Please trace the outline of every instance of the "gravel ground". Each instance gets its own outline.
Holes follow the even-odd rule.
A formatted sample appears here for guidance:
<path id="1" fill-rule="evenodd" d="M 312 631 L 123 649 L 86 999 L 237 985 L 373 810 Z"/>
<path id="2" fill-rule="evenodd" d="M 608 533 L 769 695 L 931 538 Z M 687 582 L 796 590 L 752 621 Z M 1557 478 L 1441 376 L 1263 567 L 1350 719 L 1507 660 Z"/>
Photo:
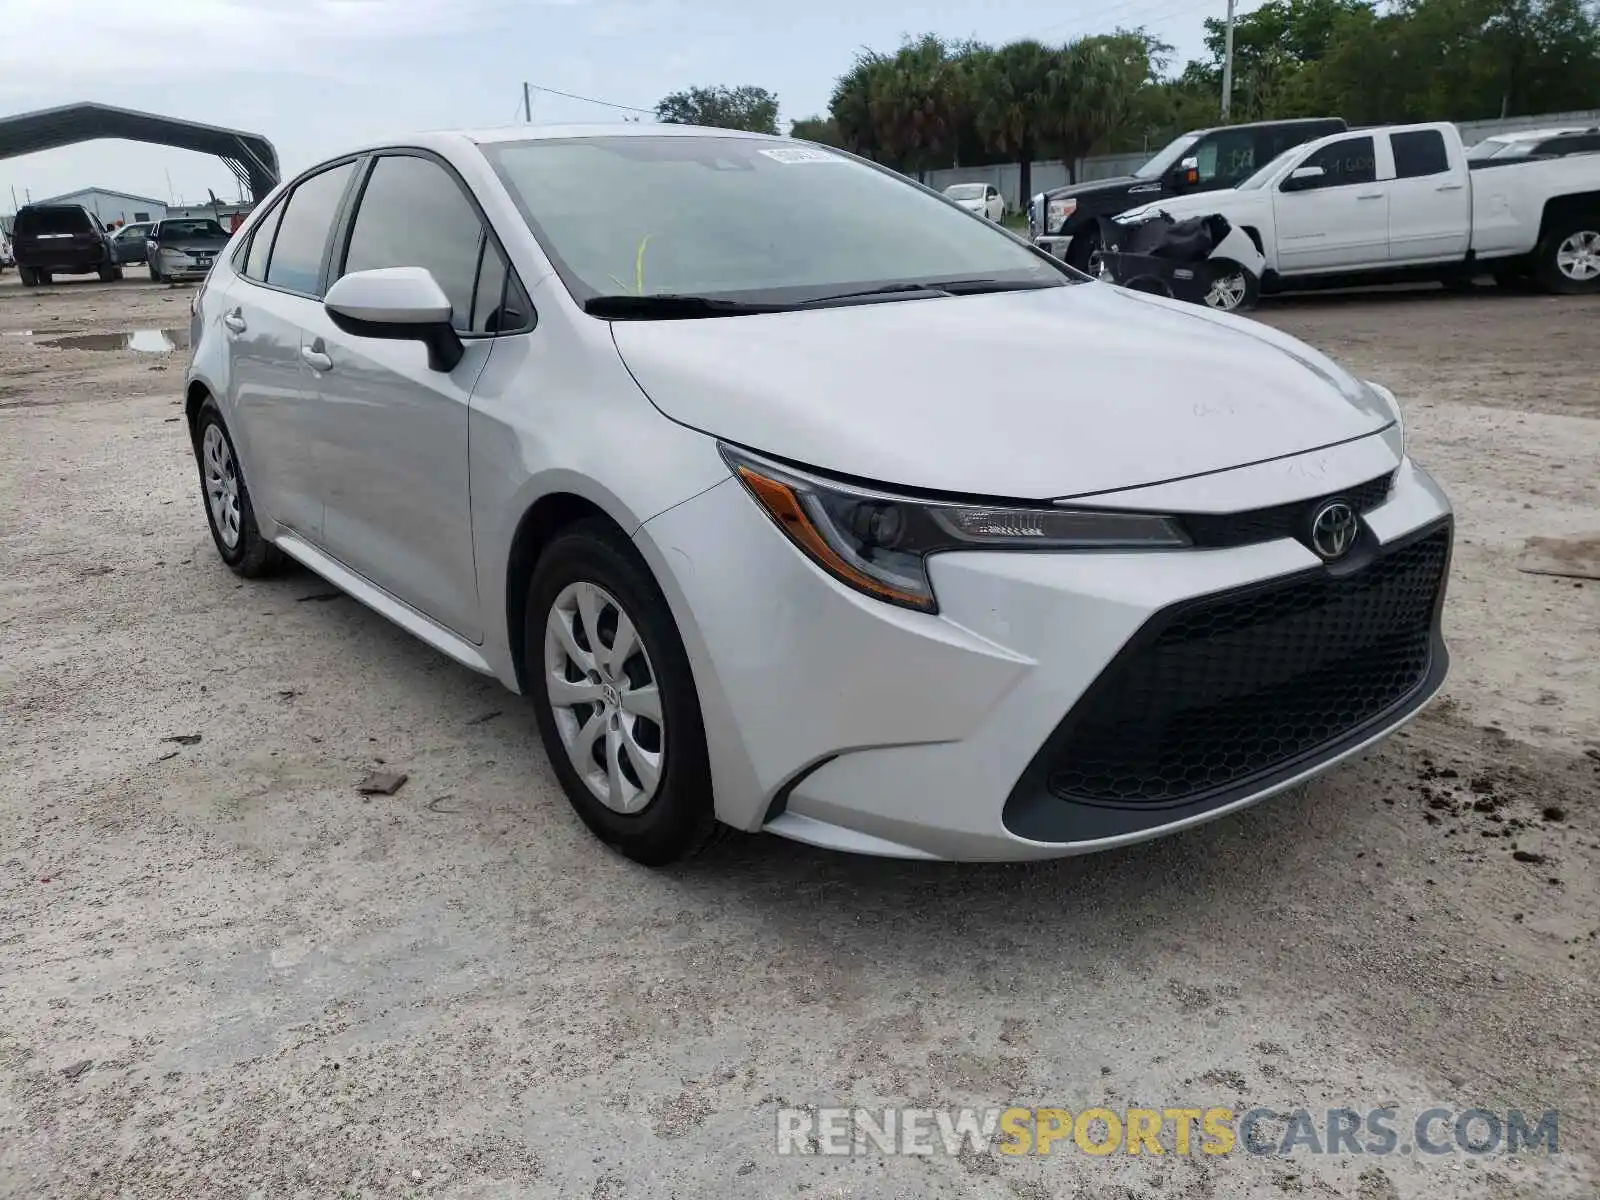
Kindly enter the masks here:
<path id="1" fill-rule="evenodd" d="M 185 326 L 189 291 L 130 282 L 25 290 L 0 278 L 0 1196 L 925 1197 L 1115 1200 L 1303 1195 L 1392 1198 L 1595 1196 L 1600 1172 L 1600 584 L 1516 572 L 1524 537 L 1600 532 L 1600 298 L 1378 295 L 1278 302 L 1259 314 L 1396 388 L 1406 405 L 1412 448 L 1454 494 L 1461 526 L 1446 622 L 1456 661 L 1446 698 L 1380 751 L 1302 790 L 1176 838 L 1101 856 L 1033 866 L 959 867 L 849 859 L 762 837 L 736 837 L 686 868 L 653 874 L 597 846 L 558 795 L 525 706 L 304 573 L 245 586 L 220 564 L 208 539 L 177 401 L 182 356 L 51 344 L 51 338 Z M 780 1158 L 773 1149 L 780 1104 L 1324 1107 L 1561 1110 L 1559 1155 L 1090 1158 L 1085 1155 Z M 356 795 L 359 776 L 379 762 L 412 777 L 394 797 Z"/>

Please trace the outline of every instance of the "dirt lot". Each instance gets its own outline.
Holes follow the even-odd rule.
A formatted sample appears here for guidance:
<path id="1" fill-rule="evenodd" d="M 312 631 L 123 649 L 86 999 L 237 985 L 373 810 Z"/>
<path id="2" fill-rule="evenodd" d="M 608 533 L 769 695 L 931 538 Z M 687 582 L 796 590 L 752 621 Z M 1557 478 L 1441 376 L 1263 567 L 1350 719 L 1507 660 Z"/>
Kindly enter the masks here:
<path id="1" fill-rule="evenodd" d="M 1117 853 L 1032 867 L 950 867 L 849 859 L 766 838 L 738 837 L 684 870 L 652 874 L 598 848 L 558 794 L 523 704 L 303 573 L 245 586 L 222 567 L 209 543 L 177 403 L 182 354 L 52 345 L 51 338 L 186 326 L 189 291 L 130 282 L 26 291 L 0 279 L 0 1196 L 905 1197 L 1138 1200 L 1172 1197 L 1594 1197 L 1600 1171 L 1600 583 L 1517 573 L 1523 538 L 1600 531 L 1600 298 L 1380 296 L 1283 301 L 1259 314 L 1394 387 L 1406 404 L 1412 448 L 1454 494 L 1461 529 L 1446 624 L 1456 660 L 1447 698 L 1386 748 L 1306 789 L 1182 836 Z M 793 1158 L 773 1152 L 781 1104 L 845 1104 L 1399 1108 L 1401 1128 L 1428 1107 L 1561 1110 L 1557 1156 L 1101 1157 L 1082 1155 Z M 412 775 L 396 797 L 360 798 L 353 784 L 378 761 Z"/>

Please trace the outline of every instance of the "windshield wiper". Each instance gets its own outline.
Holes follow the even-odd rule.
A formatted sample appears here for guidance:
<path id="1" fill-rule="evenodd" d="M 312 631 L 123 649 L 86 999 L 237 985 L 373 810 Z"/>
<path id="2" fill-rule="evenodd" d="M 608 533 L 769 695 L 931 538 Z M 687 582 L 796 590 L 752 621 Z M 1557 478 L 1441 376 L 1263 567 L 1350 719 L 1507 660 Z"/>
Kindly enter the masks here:
<path id="1" fill-rule="evenodd" d="M 692 319 L 789 311 L 793 305 L 750 302 L 684 294 L 666 294 L 644 295 L 620 294 L 594 296 L 583 302 L 585 312 L 599 317 L 617 319 Z"/>
<path id="2" fill-rule="evenodd" d="M 807 307 L 858 300 L 869 301 L 879 297 L 890 299 L 898 297 L 914 298 L 919 295 L 932 297 L 1043 289 L 1060 285 L 1054 282 L 1038 281 L 1004 281 L 988 278 L 942 281 L 895 283 L 872 288 L 817 297 L 801 302 L 797 307 Z"/>

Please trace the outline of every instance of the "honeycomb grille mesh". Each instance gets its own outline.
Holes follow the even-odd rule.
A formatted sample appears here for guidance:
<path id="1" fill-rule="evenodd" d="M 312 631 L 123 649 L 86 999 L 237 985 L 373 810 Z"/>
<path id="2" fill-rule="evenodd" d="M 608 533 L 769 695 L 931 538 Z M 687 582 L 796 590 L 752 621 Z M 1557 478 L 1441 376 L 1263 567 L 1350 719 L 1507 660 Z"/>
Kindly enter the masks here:
<path id="1" fill-rule="evenodd" d="M 1230 514 L 1187 514 L 1178 518 L 1197 547 L 1212 548 L 1244 545 L 1290 537 L 1304 537 L 1309 527 L 1311 514 L 1324 502 L 1337 497 L 1345 499 L 1359 513 L 1365 513 L 1385 502 L 1391 486 L 1392 474 L 1386 474 L 1356 486 L 1312 500 Z"/>
<path id="2" fill-rule="evenodd" d="M 1193 801 L 1273 770 L 1351 732 L 1405 698 L 1425 680 L 1431 661 L 1434 614 L 1449 558 L 1450 530 L 1445 528 L 1376 559 L 1360 571 L 1343 579 L 1320 574 L 1245 593 L 1227 594 L 1176 612 L 1150 637 L 1150 630 L 1114 660 L 1059 727 L 1046 753 L 1048 789 L 1062 799 L 1114 805 L 1165 805 Z"/>

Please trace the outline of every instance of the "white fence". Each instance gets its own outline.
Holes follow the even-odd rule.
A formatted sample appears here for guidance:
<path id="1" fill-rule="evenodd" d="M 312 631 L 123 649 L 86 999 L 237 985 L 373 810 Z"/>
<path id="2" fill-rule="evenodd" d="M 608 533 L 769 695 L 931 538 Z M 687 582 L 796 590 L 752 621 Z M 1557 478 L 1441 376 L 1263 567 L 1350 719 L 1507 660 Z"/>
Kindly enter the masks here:
<path id="1" fill-rule="evenodd" d="M 1600 125 L 1600 109 L 1499 119 L 1456 122 L 1464 141 L 1469 145 L 1495 134 L 1550 127 Z M 1009 211 L 1017 211 L 1025 206 L 1026 198 L 1020 196 L 1020 164 L 1010 163 L 980 167 L 939 169 L 927 172 L 925 181 L 928 186 L 941 191 L 952 184 L 967 182 L 994 184 L 1005 198 Z M 1078 160 L 1077 182 L 1086 182 L 1131 174 L 1160 147 L 1154 146 L 1147 152 L 1089 157 Z M 1033 162 L 1030 189 L 1033 194 L 1063 186 L 1071 182 L 1065 161 L 1045 160 Z"/>

